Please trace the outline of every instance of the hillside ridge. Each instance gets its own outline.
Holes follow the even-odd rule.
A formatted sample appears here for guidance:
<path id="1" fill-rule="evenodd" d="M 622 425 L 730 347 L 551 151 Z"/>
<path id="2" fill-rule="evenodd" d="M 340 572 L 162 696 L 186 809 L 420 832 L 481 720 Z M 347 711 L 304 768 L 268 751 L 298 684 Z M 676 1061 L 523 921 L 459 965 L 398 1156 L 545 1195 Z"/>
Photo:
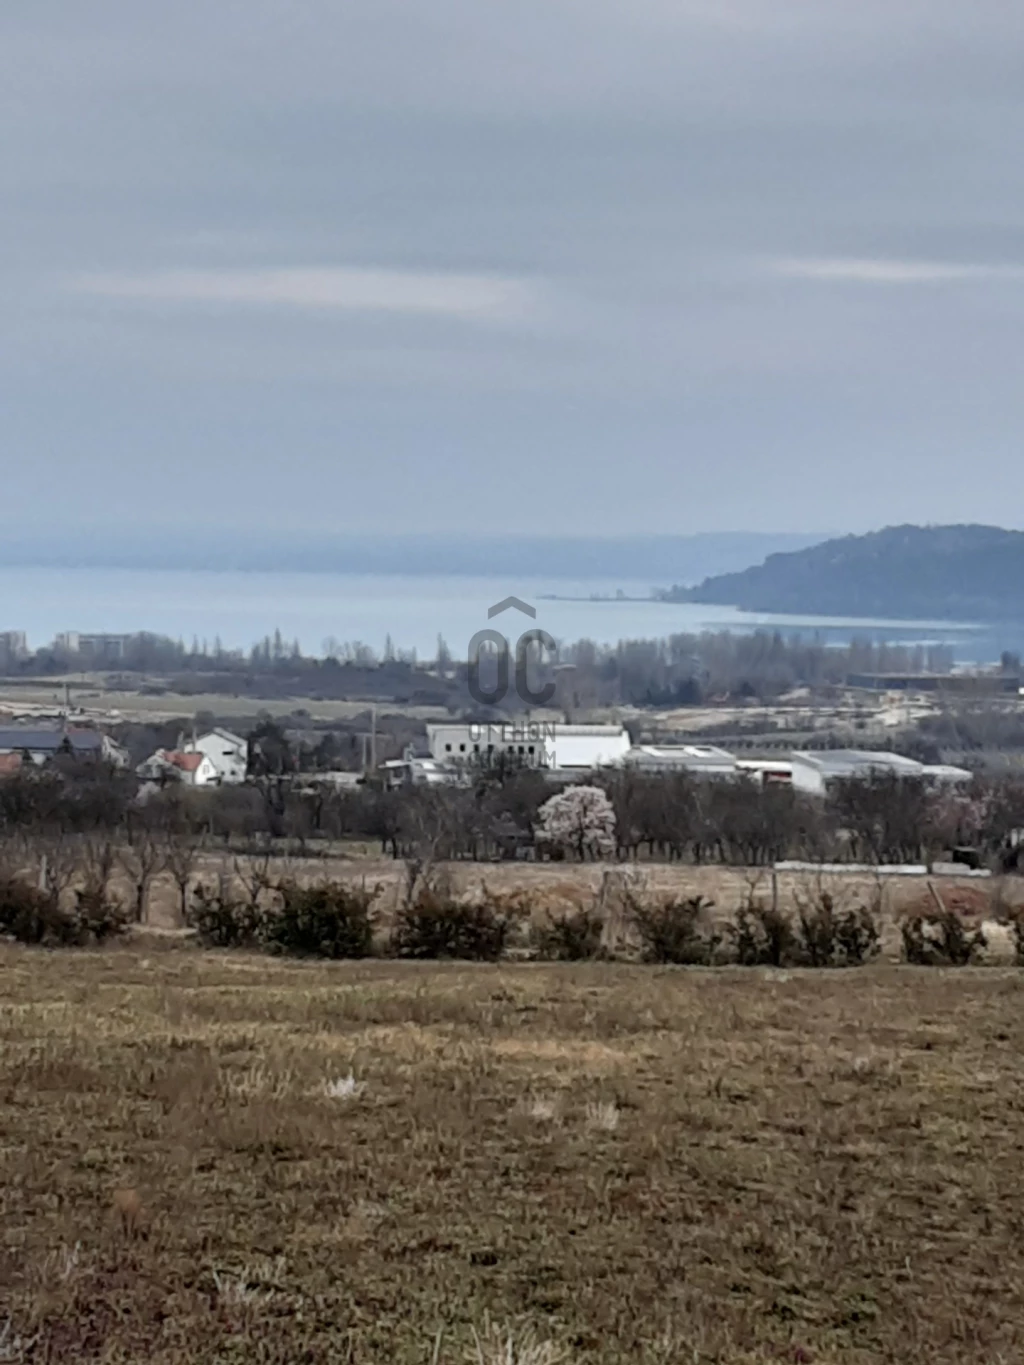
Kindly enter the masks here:
<path id="1" fill-rule="evenodd" d="M 709 577 L 693 589 L 675 587 L 666 595 L 670 600 L 733 606 L 746 610 L 808 615 L 977 621 L 982 620 L 1016 621 L 1024 618 L 1024 532 L 976 524 L 925 526 L 906 524 L 864 534 L 834 538 L 808 548 L 770 554 L 761 564 L 745 570 Z"/>

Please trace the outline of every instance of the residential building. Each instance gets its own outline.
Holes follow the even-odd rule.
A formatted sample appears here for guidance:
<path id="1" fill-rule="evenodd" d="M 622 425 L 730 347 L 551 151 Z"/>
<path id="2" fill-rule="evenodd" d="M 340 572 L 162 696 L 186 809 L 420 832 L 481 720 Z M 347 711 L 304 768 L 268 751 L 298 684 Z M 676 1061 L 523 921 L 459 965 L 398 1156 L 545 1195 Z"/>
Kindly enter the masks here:
<path id="1" fill-rule="evenodd" d="M 974 777 L 969 770 L 947 765 L 927 765 L 910 758 L 885 751 L 837 750 L 821 751 L 794 751 L 792 755 L 792 783 L 797 789 L 816 795 L 825 795 L 830 784 L 837 781 L 878 776 L 890 776 L 917 779 L 936 785 L 948 786 L 967 785 Z"/>
<path id="2" fill-rule="evenodd" d="M 488 766 L 503 760 L 520 764 L 525 767 L 581 772 L 620 764 L 630 749 L 630 737 L 624 726 L 617 724 L 570 724 L 524 720 L 512 722 L 446 723 L 427 725 L 428 745 L 432 759 L 446 764 Z"/>
<path id="3" fill-rule="evenodd" d="M 0 728 L 0 755 L 20 754 L 36 765 L 41 765 L 61 755 L 109 763 L 118 767 L 126 767 L 128 759 L 127 753 L 108 736 L 94 729 L 82 728 L 9 726 Z"/>
<path id="4" fill-rule="evenodd" d="M 58 652 L 81 656 L 82 660 L 98 663 L 115 663 L 123 659 L 132 636 L 129 634 L 86 633 L 71 631 L 58 634 L 53 645 Z"/>
<path id="5" fill-rule="evenodd" d="M 26 632 L 12 630 L 0 632 L 0 658 L 11 660 L 15 660 L 27 658 L 29 653 Z"/>
<path id="6" fill-rule="evenodd" d="M 193 787 L 203 787 L 219 785 L 220 775 L 212 759 L 202 753 L 160 749 L 136 768 L 137 775 L 147 781 L 163 783 L 174 781 Z"/>
<path id="7" fill-rule="evenodd" d="M 186 753 L 201 753 L 211 760 L 217 771 L 221 782 L 225 784 L 236 784 L 244 782 L 248 767 L 248 745 L 244 738 L 222 728 L 214 729 L 178 746 Z"/>

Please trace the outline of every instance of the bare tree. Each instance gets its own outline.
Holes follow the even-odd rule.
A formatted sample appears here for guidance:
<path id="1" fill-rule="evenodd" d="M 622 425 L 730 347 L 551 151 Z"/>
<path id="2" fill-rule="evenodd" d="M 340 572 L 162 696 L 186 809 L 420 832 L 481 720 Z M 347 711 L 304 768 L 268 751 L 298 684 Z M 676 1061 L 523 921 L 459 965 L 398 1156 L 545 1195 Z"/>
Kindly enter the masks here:
<path id="1" fill-rule="evenodd" d="M 153 880 L 165 865 L 165 844 L 152 829 L 144 828 L 129 828 L 129 842 L 120 849 L 120 862 L 132 883 L 134 919 L 136 923 L 142 923 L 147 919 L 149 889 Z"/>
<path id="2" fill-rule="evenodd" d="M 118 860 L 117 847 L 112 837 L 98 833 L 84 839 L 81 846 L 81 862 L 84 874 L 84 890 L 87 895 L 101 902 L 108 898 L 112 879 Z"/>
<path id="3" fill-rule="evenodd" d="M 273 887 L 273 880 L 270 875 L 270 869 L 272 854 L 270 850 L 265 850 L 258 854 L 243 858 L 234 858 L 234 869 L 237 880 L 241 883 L 245 891 L 250 905 L 255 908 L 263 894 Z"/>
<path id="4" fill-rule="evenodd" d="M 80 864 L 80 849 L 71 837 L 61 832 L 40 840 L 36 847 L 40 855 L 39 876 L 40 888 L 59 901 L 72 885 L 78 873 Z"/>
<path id="5" fill-rule="evenodd" d="M 195 836 L 188 832 L 171 832 L 166 837 L 163 849 L 163 865 L 172 877 L 179 893 L 179 910 L 182 923 L 187 923 L 189 906 L 189 893 L 193 876 L 199 859 L 200 845 Z"/>

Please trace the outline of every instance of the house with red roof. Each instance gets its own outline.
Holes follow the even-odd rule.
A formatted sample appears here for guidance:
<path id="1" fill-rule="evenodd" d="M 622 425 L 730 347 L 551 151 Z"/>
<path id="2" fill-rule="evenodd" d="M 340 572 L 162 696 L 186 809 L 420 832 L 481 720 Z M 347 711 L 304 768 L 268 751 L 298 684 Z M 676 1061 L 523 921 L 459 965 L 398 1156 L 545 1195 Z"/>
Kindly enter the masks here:
<path id="1" fill-rule="evenodd" d="M 208 755 L 202 753 L 160 749 L 136 768 L 137 775 L 146 780 L 166 783 L 175 781 L 187 786 L 200 787 L 218 785 L 221 777 L 218 767 Z"/>

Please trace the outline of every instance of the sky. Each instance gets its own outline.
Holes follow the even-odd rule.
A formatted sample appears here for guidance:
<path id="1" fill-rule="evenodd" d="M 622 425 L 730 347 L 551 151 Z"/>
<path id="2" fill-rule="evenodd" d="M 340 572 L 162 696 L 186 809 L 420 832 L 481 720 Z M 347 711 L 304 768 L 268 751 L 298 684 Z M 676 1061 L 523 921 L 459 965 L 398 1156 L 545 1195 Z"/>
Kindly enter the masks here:
<path id="1" fill-rule="evenodd" d="M 1024 389 L 1019 376 L 1024 308 L 1024 6 L 1010 0 L 277 0 L 5 0 L 0 15 L 0 389 L 5 514 L 21 531 L 52 535 L 70 526 L 293 532 L 519 531 L 563 536 L 644 532 L 866 530 L 901 521 L 1024 523 L 1018 496 Z"/>

